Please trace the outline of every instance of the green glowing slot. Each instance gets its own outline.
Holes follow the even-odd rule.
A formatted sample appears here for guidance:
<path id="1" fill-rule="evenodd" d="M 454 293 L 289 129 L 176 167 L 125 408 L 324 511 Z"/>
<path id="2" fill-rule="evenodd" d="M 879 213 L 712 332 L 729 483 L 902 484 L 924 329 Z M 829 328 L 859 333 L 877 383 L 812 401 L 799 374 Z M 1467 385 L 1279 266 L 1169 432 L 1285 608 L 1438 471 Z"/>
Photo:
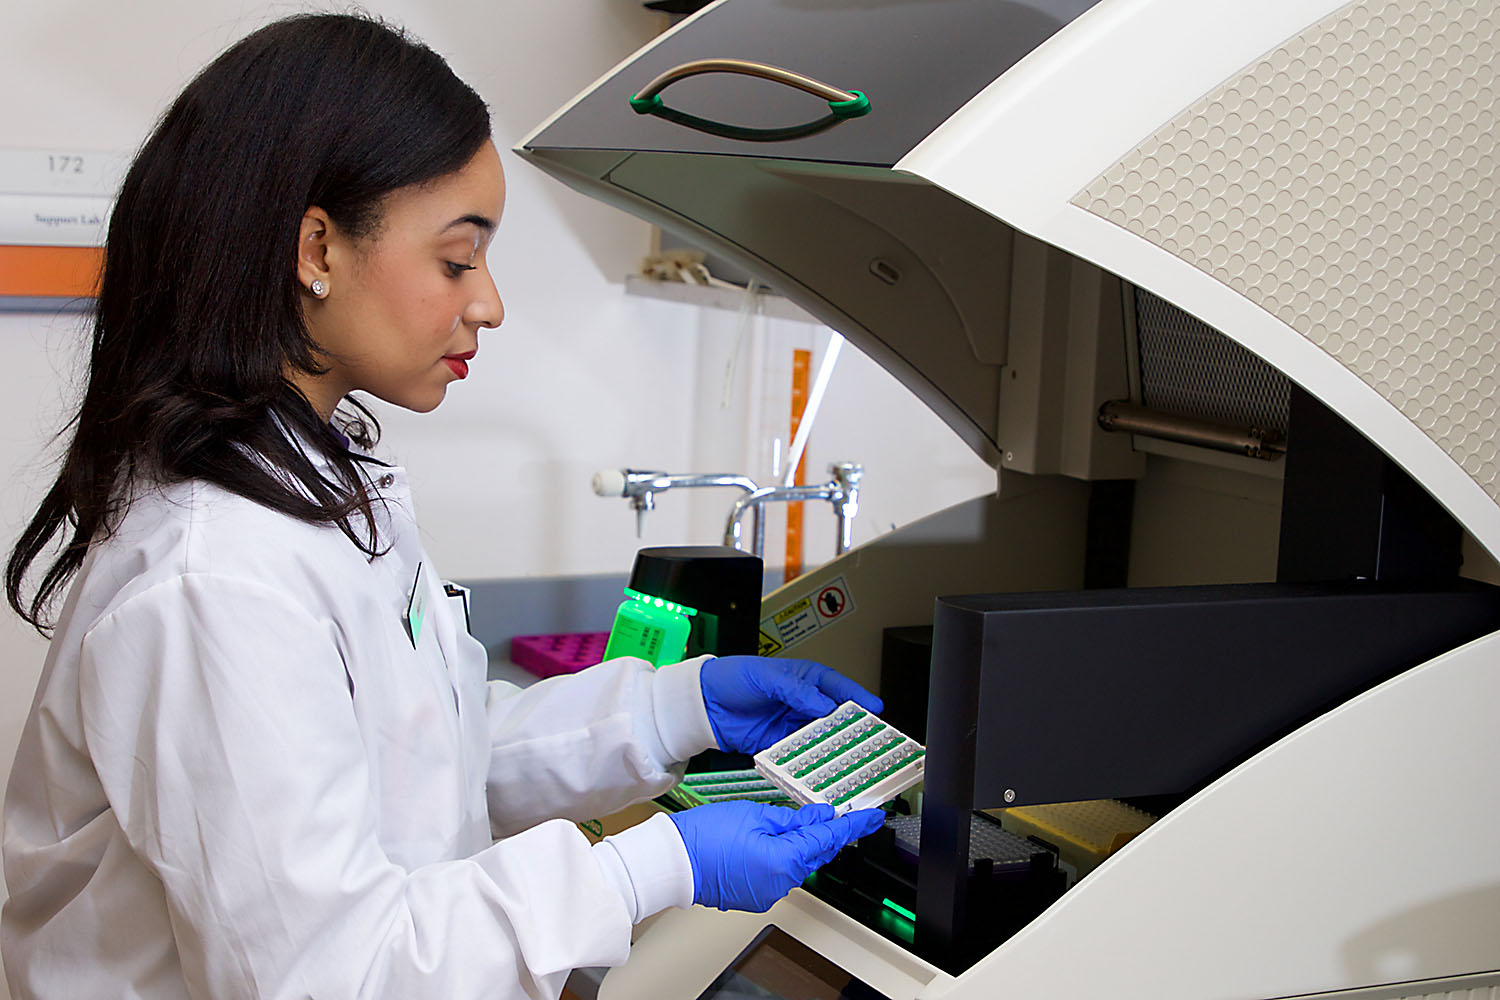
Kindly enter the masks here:
<path id="1" fill-rule="evenodd" d="M 644 604 L 650 605 L 671 612 L 691 617 L 700 613 L 696 609 L 627 588 L 622 588 L 625 595 Z"/>
<path id="2" fill-rule="evenodd" d="M 884 906 L 910 921 L 915 921 L 915 913 L 897 904 L 888 898 L 882 900 Z"/>
<path id="3" fill-rule="evenodd" d="M 812 786 L 816 791 L 823 791 L 838 781 L 879 757 L 904 741 L 901 736 L 894 736 L 873 750 L 845 766 L 827 779 L 816 785 Z"/>
<path id="4" fill-rule="evenodd" d="M 815 747 L 862 719 L 868 714 L 860 710 L 842 723 L 817 738 L 786 753 L 776 760 L 777 765 L 783 765 Z"/>
<path id="5" fill-rule="evenodd" d="M 872 727 L 850 743 L 843 744 L 820 757 L 816 760 L 794 772 L 794 777 L 801 778 L 813 772 L 869 739 L 887 727 L 883 722 Z"/>
<path id="6" fill-rule="evenodd" d="M 855 788 L 848 791 L 838 797 L 833 804 L 838 805 L 845 803 L 857 795 L 918 760 L 925 754 L 924 750 L 917 749 L 903 754 L 894 762 Z"/>

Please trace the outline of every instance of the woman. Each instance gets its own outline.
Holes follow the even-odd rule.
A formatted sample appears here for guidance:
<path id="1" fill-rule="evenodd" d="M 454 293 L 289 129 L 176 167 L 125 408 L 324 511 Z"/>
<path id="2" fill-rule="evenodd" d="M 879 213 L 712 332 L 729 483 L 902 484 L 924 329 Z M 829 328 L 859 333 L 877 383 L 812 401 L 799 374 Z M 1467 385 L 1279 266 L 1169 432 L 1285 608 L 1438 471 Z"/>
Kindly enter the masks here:
<path id="1" fill-rule="evenodd" d="M 61 473 L 9 560 L 6 583 L 12 607 L 45 631 L 54 599 L 71 580 L 6 798 L 4 960 L 15 997 L 556 997 L 570 968 L 624 962 L 633 923 L 669 905 L 765 909 L 846 843 L 880 825 L 875 809 L 834 819 L 825 806 L 791 812 L 736 802 L 659 816 L 592 847 L 569 820 L 603 814 L 669 788 L 687 757 L 710 746 L 755 752 L 851 697 L 878 711 L 878 699 L 818 664 L 740 657 L 698 660 L 658 670 L 626 658 L 523 691 L 485 683 L 485 651 L 464 633 L 420 547 L 404 472 L 367 456 L 373 418 L 347 395 L 357 389 L 420 412 L 435 408 L 504 311 L 483 257 L 503 209 L 504 181 L 484 105 L 433 52 L 368 19 L 312 14 L 276 23 L 237 43 L 196 78 L 165 115 L 128 172 L 110 225 L 87 386 Z M 27 602 L 23 581 L 60 531 L 65 543 Z"/>

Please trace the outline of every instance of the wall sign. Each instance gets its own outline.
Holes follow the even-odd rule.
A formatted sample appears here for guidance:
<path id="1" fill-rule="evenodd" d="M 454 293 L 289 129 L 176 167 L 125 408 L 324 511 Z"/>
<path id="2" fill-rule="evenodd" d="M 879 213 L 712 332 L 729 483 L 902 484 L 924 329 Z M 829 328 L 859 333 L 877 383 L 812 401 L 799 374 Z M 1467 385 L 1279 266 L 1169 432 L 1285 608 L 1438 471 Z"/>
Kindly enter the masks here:
<path id="1" fill-rule="evenodd" d="M 102 262 L 102 248 L 111 206 L 129 160 L 124 154 L 74 150 L 0 149 L 0 310 L 54 309 L 72 304 L 85 307 L 95 291 Z"/>

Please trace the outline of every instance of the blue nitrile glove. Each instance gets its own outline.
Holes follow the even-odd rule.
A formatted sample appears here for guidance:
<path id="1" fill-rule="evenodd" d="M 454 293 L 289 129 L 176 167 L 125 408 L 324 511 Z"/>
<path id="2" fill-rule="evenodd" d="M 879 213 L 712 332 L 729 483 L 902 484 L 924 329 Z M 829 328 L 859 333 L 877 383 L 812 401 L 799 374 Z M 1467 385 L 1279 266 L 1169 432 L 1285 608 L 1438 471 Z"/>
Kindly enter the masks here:
<path id="1" fill-rule="evenodd" d="M 700 682 L 708 717 L 719 749 L 756 754 L 812 721 L 830 714 L 844 701 L 853 701 L 876 715 L 884 708 L 881 700 L 853 681 L 822 664 L 806 660 L 774 659 L 751 656 L 728 656 L 706 661 L 701 667 Z"/>
<path id="2" fill-rule="evenodd" d="M 793 809 L 745 801 L 729 801 L 698 806 L 671 814 L 686 846 L 694 877 L 694 902 L 719 909 L 764 912 L 818 868 L 830 861 L 843 846 L 882 827 L 885 813 L 878 809 L 855 810 L 835 818 L 833 807 L 820 803 Z"/>

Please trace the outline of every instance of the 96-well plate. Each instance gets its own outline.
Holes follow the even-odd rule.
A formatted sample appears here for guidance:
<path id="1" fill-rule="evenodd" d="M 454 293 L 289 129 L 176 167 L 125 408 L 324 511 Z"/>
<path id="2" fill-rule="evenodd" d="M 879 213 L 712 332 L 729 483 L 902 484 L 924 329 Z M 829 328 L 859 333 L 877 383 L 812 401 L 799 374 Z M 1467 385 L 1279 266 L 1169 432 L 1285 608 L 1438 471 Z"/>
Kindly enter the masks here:
<path id="1" fill-rule="evenodd" d="M 833 806 L 838 815 L 853 809 L 879 806 L 923 779 L 925 748 L 850 700 L 828 716 L 810 723 L 753 758 L 755 769 L 799 803 L 822 802 Z"/>

